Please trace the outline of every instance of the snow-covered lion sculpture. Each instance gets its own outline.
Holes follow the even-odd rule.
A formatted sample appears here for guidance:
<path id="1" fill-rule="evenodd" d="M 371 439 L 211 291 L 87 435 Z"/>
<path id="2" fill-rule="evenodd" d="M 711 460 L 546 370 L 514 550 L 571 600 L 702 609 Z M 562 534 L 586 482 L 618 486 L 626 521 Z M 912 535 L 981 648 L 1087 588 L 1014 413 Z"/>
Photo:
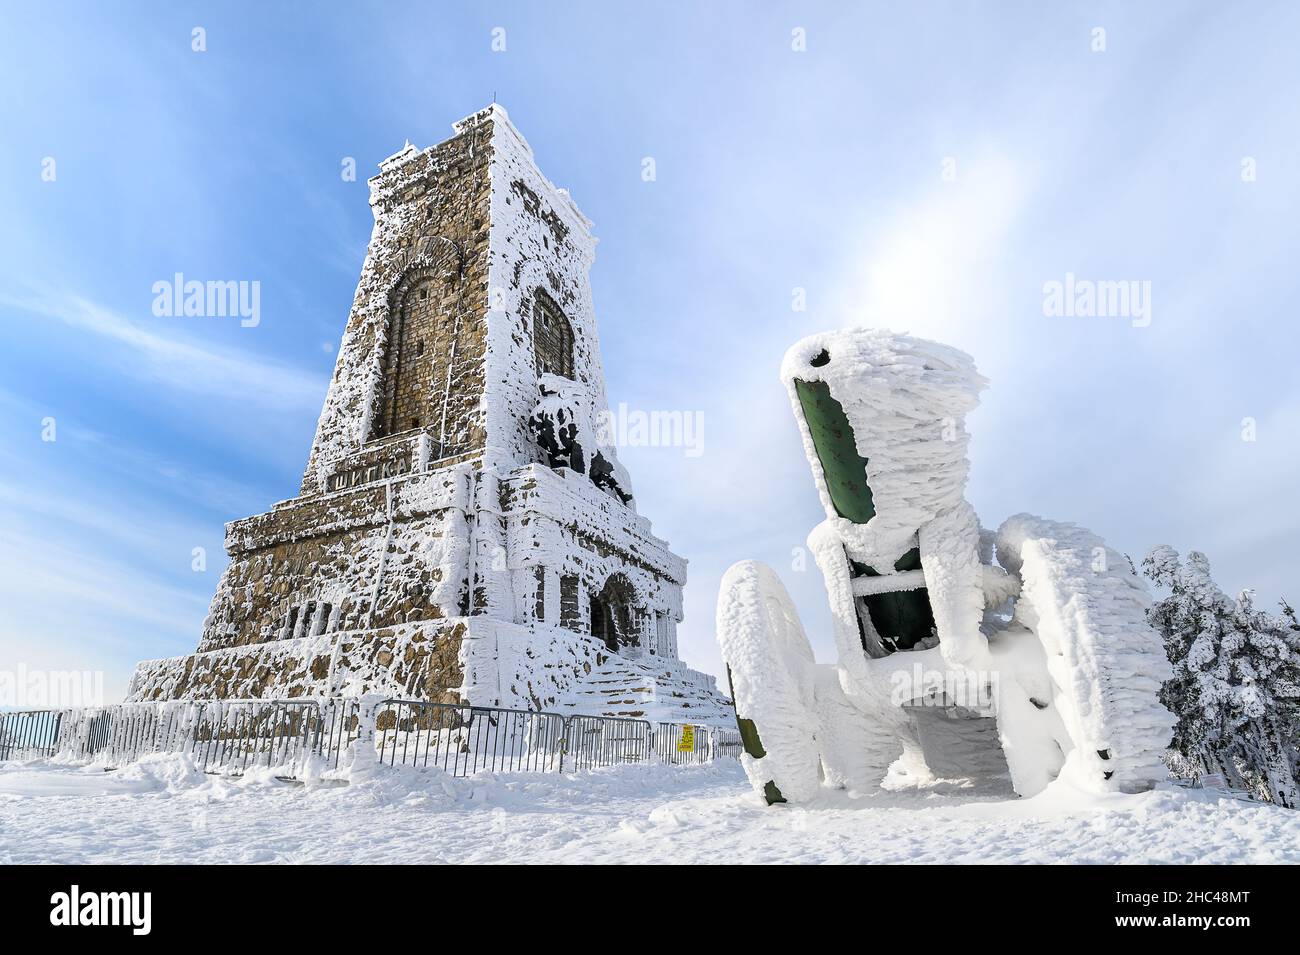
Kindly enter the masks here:
<path id="1" fill-rule="evenodd" d="M 1140 791 L 1166 776 L 1161 758 L 1174 722 L 1156 695 L 1169 670 L 1160 639 L 1146 622 L 1147 590 L 1127 559 L 1085 529 L 1021 514 L 1006 520 L 995 534 L 983 531 L 964 493 L 968 469 L 965 419 L 986 383 L 967 354 L 944 345 L 881 330 L 852 329 L 816 334 L 797 343 L 785 355 L 782 371 L 826 517 L 807 540 L 826 584 L 839 663 L 817 664 L 796 611 L 774 570 L 753 560 L 737 563 L 723 577 L 717 613 L 717 633 L 730 676 L 750 782 L 770 802 L 807 802 L 824 784 L 853 790 L 922 783 L 965 773 L 979 750 L 1022 797 L 1034 795 L 1058 777 L 1092 791 Z"/>

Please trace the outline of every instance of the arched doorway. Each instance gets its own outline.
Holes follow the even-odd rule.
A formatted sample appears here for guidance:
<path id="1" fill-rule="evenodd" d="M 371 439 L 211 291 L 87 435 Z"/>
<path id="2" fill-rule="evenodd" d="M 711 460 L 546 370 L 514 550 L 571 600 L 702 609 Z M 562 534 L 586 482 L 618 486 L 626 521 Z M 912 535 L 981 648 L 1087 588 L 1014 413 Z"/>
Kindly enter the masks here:
<path id="1" fill-rule="evenodd" d="M 640 640 L 633 624 L 634 616 L 635 591 L 625 576 L 616 573 L 610 576 L 600 591 L 591 593 L 590 601 L 591 635 L 603 641 L 610 652 L 618 652 L 620 648 L 636 646 Z"/>

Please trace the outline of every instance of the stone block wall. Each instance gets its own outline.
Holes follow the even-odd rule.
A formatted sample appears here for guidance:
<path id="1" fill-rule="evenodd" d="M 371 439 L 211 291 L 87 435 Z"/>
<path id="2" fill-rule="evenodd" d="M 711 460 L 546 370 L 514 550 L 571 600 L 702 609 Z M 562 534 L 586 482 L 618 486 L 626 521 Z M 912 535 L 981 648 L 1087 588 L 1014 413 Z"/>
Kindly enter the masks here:
<path id="1" fill-rule="evenodd" d="M 466 515 L 472 464 L 350 490 L 289 502 L 272 511 L 228 526 L 227 547 L 231 559 L 214 596 L 199 648 L 200 652 L 303 637 L 447 618 L 463 613 L 467 589 L 468 535 Z"/>
<path id="2" fill-rule="evenodd" d="M 487 277 L 493 135 L 490 110 L 459 123 L 454 137 L 422 151 L 410 146 L 386 160 L 370 184 L 375 225 L 300 492 L 308 494 L 324 489 L 326 477 L 346 455 L 359 451 L 366 441 L 394 431 L 410 430 L 414 419 L 439 445 L 437 457 L 481 451 L 487 439 L 483 407 L 488 293 Z M 400 399 L 392 393 L 393 371 L 401 366 L 406 387 Z M 401 335 L 404 307 L 418 328 Z M 423 354 L 413 354 L 423 338 Z"/>
<path id="3" fill-rule="evenodd" d="M 338 633 L 204 651 L 186 656 L 139 663 L 127 700 L 291 698 L 376 693 L 441 702 L 460 702 L 464 676 L 462 657 L 467 623 L 463 618 L 421 622 L 355 632 Z"/>

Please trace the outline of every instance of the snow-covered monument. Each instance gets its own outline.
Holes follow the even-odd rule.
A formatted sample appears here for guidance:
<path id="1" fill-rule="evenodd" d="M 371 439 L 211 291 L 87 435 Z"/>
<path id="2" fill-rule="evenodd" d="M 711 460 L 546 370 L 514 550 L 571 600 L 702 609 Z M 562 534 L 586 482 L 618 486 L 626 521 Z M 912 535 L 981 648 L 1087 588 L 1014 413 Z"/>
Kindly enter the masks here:
<path id="1" fill-rule="evenodd" d="M 986 383 L 967 354 L 939 344 L 878 330 L 854 329 L 810 336 L 788 350 L 781 370 L 826 517 L 807 538 L 828 591 L 839 663 L 817 664 L 792 602 L 774 571 L 752 560 L 732 566 L 722 582 L 717 615 L 718 637 L 730 672 L 751 784 L 770 801 L 809 801 L 823 784 L 862 790 L 1008 772 L 1016 793 L 1032 796 L 1058 777 L 1087 790 L 1141 791 L 1167 775 L 1160 757 L 1170 739 L 1173 721 L 1156 696 L 1170 669 L 1159 637 L 1146 622 L 1147 590 L 1127 559 L 1082 528 L 1025 515 L 1012 516 L 995 533 L 982 530 L 964 492 L 968 469 L 965 419 Z"/>
<path id="2" fill-rule="evenodd" d="M 410 145 L 384 161 L 369 187 L 374 229 L 298 496 L 226 527 L 227 566 L 213 599 L 197 653 L 139 664 L 129 692 L 131 700 L 295 697 L 376 693 L 427 700 L 713 723 L 735 719 L 712 677 L 684 666 L 676 648 L 686 564 L 636 511 L 631 482 L 601 424 L 608 407 L 588 272 L 596 250 L 590 222 L 536 167 L 530 148 L 501 107 L 494 105 L 455 124 L 453 138 L 421 151 Z"/>

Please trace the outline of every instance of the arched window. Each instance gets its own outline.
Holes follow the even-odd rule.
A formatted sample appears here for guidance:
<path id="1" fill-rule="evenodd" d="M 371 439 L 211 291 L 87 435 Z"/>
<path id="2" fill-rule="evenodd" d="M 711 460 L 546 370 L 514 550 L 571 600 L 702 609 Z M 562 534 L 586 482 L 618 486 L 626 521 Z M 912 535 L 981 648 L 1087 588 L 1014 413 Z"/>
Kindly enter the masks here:
<path id="1" fill-rule="evenodd" d="M 539 289 L 534 296 L 533 313 L 533 333 L 536 367 L 539 376 L 547 373 L 573 379 L 573 333 L 570 323 L 552 299 Z"/>
<path id="2" fill-rule="evenodd" d="M 590 604 L 591 635 L 603 641 L 610 652 L 617 652 L 620 647 L 636 646 L 640 641 L 634 626 L 634 612 L 635 592 L 630 582 L 621 574 L 610 575 L 600 593 L 591 593 Z"/>
<path id="3" fill-rule="evenodd" d="M 401 292 L 391 309 L 384 355 L 381 403 L 371 429 L 371 437 L 376 438 L 436 424 L 450 358 L 451 332 L 438 295 L 439 285 L 431 274 L 417 278 Z"/>

